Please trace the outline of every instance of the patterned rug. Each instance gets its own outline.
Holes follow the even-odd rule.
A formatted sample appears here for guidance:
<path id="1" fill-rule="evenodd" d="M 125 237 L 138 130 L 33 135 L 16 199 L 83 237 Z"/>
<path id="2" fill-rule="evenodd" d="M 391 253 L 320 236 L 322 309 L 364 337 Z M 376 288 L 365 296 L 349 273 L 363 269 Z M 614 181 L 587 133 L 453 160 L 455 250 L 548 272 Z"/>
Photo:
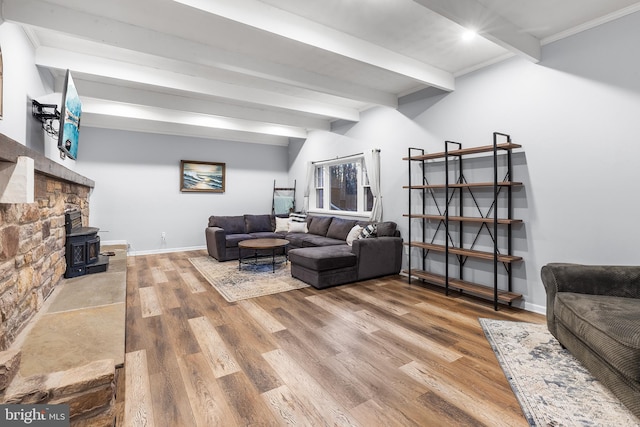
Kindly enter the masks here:
<path id="1" fill-rule="evenodd" d="M 226 301 L 231 302 L 308 287 L 309 285 L 291 276 L 290 269 L 290 263 L 280 263 L 275 265 L 275 272 L 272 272 L 271 260 L 256 264 L 243 264 L 239 271 L 237 261 L 220 262 L 210 257 L 198 257 L 189 259 L 194 266 L 217 291 L 224 297 Z"/>
<path id="2" fill-rule="evenodd" d="M 566 350 L 562 348 L 557 340 L 549 333 L 546 324 L 537 324 L 487 319 L 478 319 L 515 394 L 530 425 L 535 426 L 640 426 L 640 421 L 630 412 Z"/>

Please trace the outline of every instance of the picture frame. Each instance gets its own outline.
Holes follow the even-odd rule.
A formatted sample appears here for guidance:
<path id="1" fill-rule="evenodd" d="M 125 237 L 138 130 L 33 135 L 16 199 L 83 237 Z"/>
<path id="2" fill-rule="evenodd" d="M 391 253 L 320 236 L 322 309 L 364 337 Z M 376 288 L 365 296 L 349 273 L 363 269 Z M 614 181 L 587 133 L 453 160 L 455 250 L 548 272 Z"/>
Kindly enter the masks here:
<path id="1" fill-rule="evenodd" d="M 225 193 L 226 169 L 226 164 L 218 162 L 210 162 L 186 160 L 181 160 L 180 173 L 180 192 L 202 192 Z"/>

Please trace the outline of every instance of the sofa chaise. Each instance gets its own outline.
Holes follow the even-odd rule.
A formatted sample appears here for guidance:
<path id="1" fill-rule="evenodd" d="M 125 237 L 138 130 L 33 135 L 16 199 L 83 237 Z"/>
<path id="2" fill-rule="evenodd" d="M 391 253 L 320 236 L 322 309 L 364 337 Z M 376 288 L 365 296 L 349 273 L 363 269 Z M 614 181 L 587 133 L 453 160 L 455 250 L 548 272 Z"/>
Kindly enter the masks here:
<path id="1" fill-rule="evenodd" d="M 542 268 L 541 275 L 547 294 L 547 321 L 548 329 L 558 340 L 569 351 L 633 413 L 640 418 L 640 267 L 632 266 L 592 266 L 573 264 L 550 263 Z"/>
<path id="2" fill-rule="evenodd" d="M 238 259 L 238 242 L 249 239 L 262 238 L 282 238 L 289 241 L 288 257 L 291 263 L 291 272 L 293 276 L 317 288 L 323 288 L 388 275 L 398 274 L 401 268 L 402 254 L 402 239 L 395 223 L 391 221 L 376 223 L 346 219 L 332 216 L 327 217 L 310 215 L 306 216 L 304 231 L 297 226 L 295 230 L 281 229 L 282 219 L 269 215 L 243 215 L 239 216 L 211 216 L 205 232 L 208 254 L 219 261 Z M 365 238 L 346 239 L 356 225 L 361 227 L 374 226 L 375 232 L 371 237 Z"/>

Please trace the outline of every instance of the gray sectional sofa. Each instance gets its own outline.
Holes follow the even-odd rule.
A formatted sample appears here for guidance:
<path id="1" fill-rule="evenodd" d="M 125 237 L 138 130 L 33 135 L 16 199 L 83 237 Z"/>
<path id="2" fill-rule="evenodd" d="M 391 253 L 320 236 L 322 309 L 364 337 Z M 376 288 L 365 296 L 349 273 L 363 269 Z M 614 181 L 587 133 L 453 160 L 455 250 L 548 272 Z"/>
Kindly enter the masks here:
<path id="1" fill-rule="evenodd" d="M 346 237 L 355 225 L 366 226 L 371 222 L 331 217 L 316 216 L 310 215 L 306 217 L 307 232 L 276 231 L 276 218 L 271 215 L 244 215 L 240 216 L 211 216 L 205 232 L 208 254 L 219 261 L 238 259 L 238 242 L 249 239 L 262 238 L 284 238 L 290 242 L 288 254 L 291 265 L 291 275 L 317 288 L 322 288 L 399 273 L 402 259 L 402 239 L 395 223 L 391 221 L 376 223 L 376 234 L 372 237 L 354 240 L 351 246 L 347 244 Z"/>

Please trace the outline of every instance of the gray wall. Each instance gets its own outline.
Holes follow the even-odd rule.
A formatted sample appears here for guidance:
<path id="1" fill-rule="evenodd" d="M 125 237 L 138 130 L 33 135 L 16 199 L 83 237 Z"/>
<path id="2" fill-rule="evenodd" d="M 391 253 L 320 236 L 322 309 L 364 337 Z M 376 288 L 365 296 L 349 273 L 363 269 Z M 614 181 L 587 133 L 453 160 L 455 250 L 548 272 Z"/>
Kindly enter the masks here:
<path id="1" fill-rule="evenodd" d="M 54 78 L 48 70 L 41 70 L 35 64 L 35 49 L 21 27 L 9 22 L 1 22 L 0 27 L 0 45 L 2 49 L 3 63 L 3 116 L 0 120 L 0 133 L 5 135 L 30 148 L 43 154 L 48 158 L 70 169 L 75 171 L 75 161 L 68 158 L 61 160 L 57 146 L 57 139 L 49 137 L 43 130 L 41 122 L 32 116 L 32 99 L 44 104 L 55 104 L 59 107 L 62 101 L 62 94 L 54 92 Z"/>
<path id="2" fill-rule="evenodd" d="M 44 134 L 40 129 L 40 123 L 31 117 L 31 100 L 40 98 L 53 91 L 53 77 L 47 72 L 42 73 L 35 65 L 35 51 L 29 40 L 20 27 L 12 23 L 4 22 L 0 24 L 0 45 L 2 49 L 3 65 L 3 116 L 0 122 L 0 132 L 22 144 L 43 152 Z M 33 147 L 31 143 L 35 141 L 37 147 Z"/>
<path id="3" fill-rule="evenodd" d="M 76 172 L 95 180 L 96 185 L 90 197 L 91 225 L 100 228 L 103 242 L 128 242 L 132 253 L 153 253 L 200 247 L 205 246 L 204 231 L 210 215 L 234 215 L 246 213 L 270 213 L 274 178 L 279 186 L 288 186 L 287 147 L 209 140 L 193 138 L 99 129 L 86 127 L 82 129 Z M 226 193 L 180 193 L 180 160 L 194 160 L 226 163 Z M 166 242 L 161 239 L 161 232 L 166 232 Z"/>
<path id="4" fill-rule="evenodd" d="M 443 151 L 443 140 L 454 140 L 470 146 L 490 144 L 493 131 L 507 132 L 523 147 L 515 157 L 515 178 L 524 182 L 524 188 L 515 194 L 515 216 L 524 220 L 524 224 L 514 230 L 515 254 L 524 257 L 524 263 L 515 269 L 514 291 L 524 294 L 524 308 L 541 312 L 545 305 L 545 293 L 539 276 L 540 268 L 547 263 L 555 261 L 602 264 L 637 264 L 639 229 L 634 220 L 640 216 L 640 199 L 637 195 L 640 170 L 636 163 L 640 155 L 640 58 L 633 40 L 640 40 L 640 12 L 543 47 L 543 61 L 538 64 L 515 58 L 458 78 L 456 92 L 405 103 L 397 111 L 381 107 L 364 113 L 359 123 L 337 129 L 337 133 L 316 132 L 305 142 L 298 142 L 291 146 L 290 177 L 304 183 L 304 168 L 307 161 L 357 152 L 371 148 L 381 147 L 384 219 L 397 221 L 406 237 L 408 221 L 401 216 L 408 208 L 407 191 L 400 188 L 407 182 L 407 164 L 401 160 L 409 147 L 423 147 L 429 152 Z"/>

